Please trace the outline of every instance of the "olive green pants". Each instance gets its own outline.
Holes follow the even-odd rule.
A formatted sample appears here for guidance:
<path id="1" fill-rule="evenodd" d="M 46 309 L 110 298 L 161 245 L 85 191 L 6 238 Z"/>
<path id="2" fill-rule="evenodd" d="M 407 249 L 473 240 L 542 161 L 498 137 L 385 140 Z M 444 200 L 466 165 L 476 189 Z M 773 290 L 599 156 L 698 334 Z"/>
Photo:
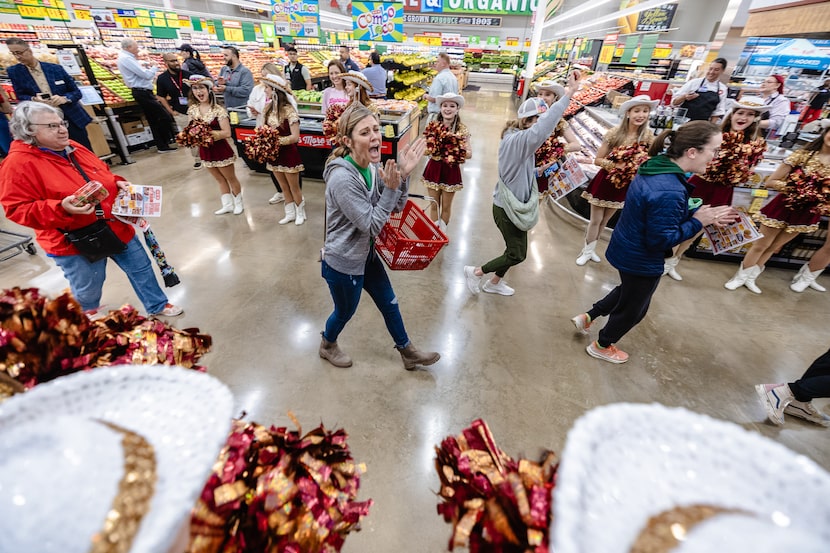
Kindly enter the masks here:
<path id="1" fill-rule="evenodd" d="M 502 255 L 482 265 L 482 271 L 486 274 L 494 272 L 500 278 L 504 277 L 508 269 L 513 266 L 518 265 L 526 259 L 528 242 L 527 237 L 527 232 L 519 229 L 511 222 L 503 208 L 499 207 L 493 204 L 493 218 L 502 235 L 505 242 L 505 250 Z"/>

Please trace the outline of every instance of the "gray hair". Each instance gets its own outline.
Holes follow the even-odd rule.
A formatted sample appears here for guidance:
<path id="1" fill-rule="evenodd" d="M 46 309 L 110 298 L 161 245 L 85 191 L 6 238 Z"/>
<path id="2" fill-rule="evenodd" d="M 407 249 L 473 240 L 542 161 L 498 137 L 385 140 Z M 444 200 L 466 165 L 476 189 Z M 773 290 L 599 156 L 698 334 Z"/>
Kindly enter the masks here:
<path id="1" fill-rule="evenodd" d="M 63 112 L 57 108 L 41 102 L 25 101 L 18 104 L 13 114 L 9 123 L 10 131 L 14 138 L 22 141 L 28 144 L 36 144 L 35 137 L 36 132 L 32 125 L 32 118 L 39 114 L 56 114 L 60 119 L 64 118 Z"/>
<path id="2" fill-rule="evenodd" d="M 137 43 L 134 39 L 130 38 L 126 38 L 122 39 L 120 44 L 122 49 L 126 49 L 134 45 L 137 45 Z"/>

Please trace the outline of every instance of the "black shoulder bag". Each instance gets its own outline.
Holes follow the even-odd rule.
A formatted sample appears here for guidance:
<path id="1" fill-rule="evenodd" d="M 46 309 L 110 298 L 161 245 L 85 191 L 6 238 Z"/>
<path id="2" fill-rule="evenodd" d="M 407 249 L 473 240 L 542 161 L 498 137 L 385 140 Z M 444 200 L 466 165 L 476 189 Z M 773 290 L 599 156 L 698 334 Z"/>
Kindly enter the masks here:
<path id="1" fill-rule="evenodd" d="M 61 229 L 68 242 L 73 246 L 88 260 L 93 263 L 110 256 L 121 253 L 127 248 L 127 244 L 120 240 L 107 223 L 110 219 L 106 219 L 102 208 L 98 203 L 95 208 L 96 220 L 93 224 L 81 228 L 68 231 Z M 86 181 L 90 182 L 89 178 L 71 153 L 67 156 Z"/>

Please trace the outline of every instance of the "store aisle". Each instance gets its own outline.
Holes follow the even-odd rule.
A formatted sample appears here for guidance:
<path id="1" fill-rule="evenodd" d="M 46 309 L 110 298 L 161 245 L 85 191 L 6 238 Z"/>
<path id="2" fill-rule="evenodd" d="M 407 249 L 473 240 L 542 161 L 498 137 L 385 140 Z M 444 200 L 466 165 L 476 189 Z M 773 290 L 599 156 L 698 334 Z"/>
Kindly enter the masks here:
<path id="1" fill-rule="evenodd" d="M 472 131 L 473 157 L 464 167 L 465 188 L 458 193 L 449 230 L 451 242 L 426 271 L 391 273 L 411 339 L 420 348 L 441 351 L 442 359 L 428 370 L 406 373 L 377 311 L 367 297 L 338 342 L 356 361 L 351 369 L 336 369 L 318 357 L 319 333 L 332 305 L 317 260 L 323 234 L 323 183 L 306 178 L 304 188 L 309 220 L 304 226 L 277 225 L 284 208 L 267 204 L 274 190 L 267 176 L 251 173 L 238 161 L 237 170 L 243 185 L 245 210 L 242 215 L 213 216 L 220 203 L 216 185 L 205 170 L 193 171 L 190 152 L 137 154 L 138 163 L 114 170 L 134 182 L 164 185 L 165 215 L 152 226 L 183 284 L 168 290 L 172 302 L 185 307 L 185 316 L 170 320 L 180 328 L 197 326 L 214 337 L 214 351 L 203 360 L 210 372 L 228 384 L 236 396 L 237 412 L 259 422 L 289 425 L 289 409 L 308 429 L 320 422 L 347 429 L 355 459 L 368 465 L 360 496 L 376 501 L 361 532 L 349 538 L 343 551 L 371 553 L 398 548 L 409 551 L 444 552 L 451 530 L 435 512 L 438 480 L 433 467 L 434 446 L 447 434 L 455 434 L 479 416 L 486 419 L 501 447 L 511 455 L 536 456 L 543 446 L 559 451 L 574 420 L 593 406 L 622 401 L 660 402 L 732 421 L 806 455 L 830 470 L 830 431 L 790 417 L 782 429 L 769 425 L 752 385 L 796 379 L 830 344 L 826 329 L 830 293 L 792 293 L 787 287 L 793 273 L 770 267 L 759 281 L 763 295 L 722 289 L 736 268 L 733 264 L 684 259 L 682 283 L 663 279 L 646 319 L 619 343 L 632 359 L 619 367 L 586 356 L 588 338 L 576 335 L 568 318 L 586 309 L 618 282 L 617 272 L 605 262 L 579 267 L 574 264 L 584 232 L 583 225 L 547 207 L 530 236 L 529 259 L 506 275 L 515 296 L 470 295 L 465 285 L 462 266 L 481 263 L 501 252 L 504 245 L 491 217 L 491 197 L 496 177 L 496 156 L 501 129 L 516 107 L 510 93 L 470 92 L 460 116 Z M 25 255 L 0 263 L 0 286 L 37 286 L 54 295 L 67 286 L 58 269 L 42 255 Z M 110 269 L 103 302 L 113 308 L 135 300 L 122 272 Z M 603 258 L 608 236 L 604 237 L 598 250 Z M 815 403 L 827 411 L 826 399 Z"/>

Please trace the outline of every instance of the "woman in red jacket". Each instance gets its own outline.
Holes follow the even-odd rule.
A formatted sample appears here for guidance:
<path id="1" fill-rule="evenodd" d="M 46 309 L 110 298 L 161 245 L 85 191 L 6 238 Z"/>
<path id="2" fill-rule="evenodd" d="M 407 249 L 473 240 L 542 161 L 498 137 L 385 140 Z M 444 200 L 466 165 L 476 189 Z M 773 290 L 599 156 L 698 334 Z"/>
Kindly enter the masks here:
<path id="1" fill-rule="evenodd" d="M 69 243 L 63 232 L 75 230 L 96 223 L 95 205 L 87 203 L 78 207 L 75 192 L 89 181 L 99 181 L 109 194 L 100 203 L 109 227 L 126 246 L 124 251 L 110 256 L 125 273 L 147 312 L 152 315 L 176 316 L 182 313 L 182 309 L 169 303 L 157 280 L 150 260 L 131 225 L 112 219 L 112 206 L 119 190 L 128 184 L 126 180 L 110 172 L 107 166 L 89 150 L 69 139 L 67 126 L 59 109 L 40 102 L 21 102 L 15 111 L 10 124 L 14 140 L 0 173 L 0 201 L 9 220 L 33 229 L 38 243 L 62 270 L 69 283 L 73 294 L 84 310 L 93 313 L 99 308 L 106 271 L 107 258 L 91 262 Z"/>

